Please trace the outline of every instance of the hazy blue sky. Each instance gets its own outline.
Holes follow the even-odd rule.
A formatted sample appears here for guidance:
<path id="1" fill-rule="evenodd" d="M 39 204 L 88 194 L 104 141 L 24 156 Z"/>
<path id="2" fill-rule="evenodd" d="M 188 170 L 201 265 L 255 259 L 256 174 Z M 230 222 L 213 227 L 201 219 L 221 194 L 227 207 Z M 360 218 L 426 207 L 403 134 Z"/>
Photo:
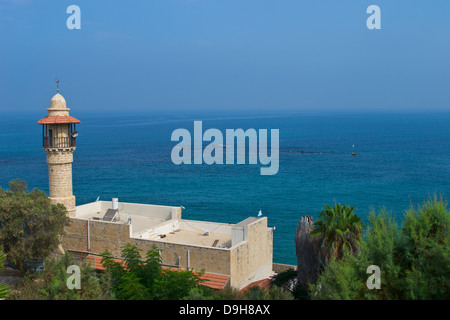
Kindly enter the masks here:
<path id="1" fill-rule="evenodd" d="M 61 91 L 73 111 L 110 110 L 153 110 L 157 111 L 196 110 L 253 110 L 258 112 L 284 110 L 300 111 L 343 110 L 415 110 L 419 109 L 450 110 L 450 0 L 369 0 L 135 0 L 131 1 L 69 0 L 0 0 L 0 111 L 45 110 L 55 90 L 55 76 L 61 78 Z M 367 7 L 374 4 L 381 7 L 381 30 L 370 30 L 366 27 Z M 66 8 L 73 3 L 81 8 L 81 30 L 68 30 Z"/>

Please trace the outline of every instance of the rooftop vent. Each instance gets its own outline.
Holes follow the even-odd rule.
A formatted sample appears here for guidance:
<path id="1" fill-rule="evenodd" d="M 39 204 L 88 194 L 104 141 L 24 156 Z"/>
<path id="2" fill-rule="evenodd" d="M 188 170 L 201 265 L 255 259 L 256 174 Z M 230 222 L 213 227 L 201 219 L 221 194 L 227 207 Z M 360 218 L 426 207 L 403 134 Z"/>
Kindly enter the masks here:
<path id="1" fill-rule="evenodd" d="M 112 209 L 117 210 L 118 210 L 119 206 L 118 198 L 112 198 Z"/>

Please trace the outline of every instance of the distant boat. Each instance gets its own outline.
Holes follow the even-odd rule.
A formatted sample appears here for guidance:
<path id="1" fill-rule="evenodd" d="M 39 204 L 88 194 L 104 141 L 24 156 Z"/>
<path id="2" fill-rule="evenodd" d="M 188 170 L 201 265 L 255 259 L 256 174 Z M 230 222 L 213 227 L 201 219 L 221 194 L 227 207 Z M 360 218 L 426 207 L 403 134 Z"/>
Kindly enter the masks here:
<path id="1" fill-rule="evenodd" d="M 321 152 L 308 152 L 303 150 L 299 153 L 303 154 L 318 155 L 324 154 Z"/>
<path id="2" fill-rule="evenodd" d="M 352 145 L 352 151 L 351 155 L 354 156 L 359 156 L 357 155 L 359 154 L 355 153 L 354 148 L 356 146 Z"/>

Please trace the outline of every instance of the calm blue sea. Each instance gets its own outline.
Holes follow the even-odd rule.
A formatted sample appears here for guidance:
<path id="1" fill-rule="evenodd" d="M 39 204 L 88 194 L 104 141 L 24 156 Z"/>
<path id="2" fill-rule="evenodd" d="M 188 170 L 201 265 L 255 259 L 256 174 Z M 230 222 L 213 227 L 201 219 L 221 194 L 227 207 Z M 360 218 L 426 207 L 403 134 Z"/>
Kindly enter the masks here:
<path id="1" fill-rule="evenodd" d="M 274 237 L 274 262 L 296 264 L 294 237 L 299 218 L 304 215 L 316 217 L 325 204 L 347 203 L 356 207 L 358 214 L 365 218 L 370 209 L 384 206 L 400 218 L 409 206 L 421 203 L 434 193 L 450 196 L 450 113 L 389 113 L 367 114 L 360 113 L 288 114 L 267 115 L 247 114 L 236 115 L 230 114 L 167 115 L 161 114 L 112 113 L 105 115 L 77 113 L 73 109 L 71 115 L 81 120 L 73 170 L 73 186 L 78 205 L 94 201 L 99 195 L 104 201 L 118 196 L 119 201 L 178 206 L 184 206 L 183 218 L 187 219 L 234 223 L 256 215 L 260 209 L 271 227 L 275 226 Z M 171 151 L 175 144 L 170 138 L 174 129 L 185 128 L 193 132 L 193 120 L 203 120 L 203 128 L 232 129 L 280 129 L 280 166 L 278 174 L 271 176 L 260 176 L 260 165 L 174 165 L 171 161 Z M 35 122 L 46 115 L 45 108 L 40 114 L 0 115 L 0 186 L 7 189 L 9 180 L 16 178 L 27 180 L 30 189 L 36 187 L 48 192 L 48 182 L 46 158 L 42 146 L 41 127 Z M 359 156 L 351 157 L 353 143 Z"/>

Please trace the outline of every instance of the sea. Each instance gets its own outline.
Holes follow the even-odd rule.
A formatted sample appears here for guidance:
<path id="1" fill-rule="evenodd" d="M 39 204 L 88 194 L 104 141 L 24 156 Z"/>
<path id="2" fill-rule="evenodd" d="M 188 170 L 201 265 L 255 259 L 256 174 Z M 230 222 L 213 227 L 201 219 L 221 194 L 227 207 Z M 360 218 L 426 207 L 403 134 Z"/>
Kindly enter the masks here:
<path id="1" fill-rule="evenodd" d="M 187 113 L 113 112 L 99 114 L 72 110 L 71 115 L 81 120 L 81 124 L 77 125 L 78 136 L 73 166 L 73 187 L 77 205 L 93 202 L 99 197 L 102 201 L 118 198 L 120 202 L 130 202 L 184 207 L 183 218 L 235 224 L 259 213 L 268 218 L 268 226 L 273 228 L 273 262 L 296 265 L 295 234 L 300 216 L 310 215 L 316 220 L 325 205 L 339 203 L 353 206 L 366 223 L 370 211 L 386 208 L 401 222 L 404 212 L 412 206 L 417 207 L 435 194 L 447 199 L 450 194 L 450 112 L 341 112 L 217 113 L 207 112 Z M 203 129 L 216 128 L 225 134 L 226 129 L 279 129 L 279 169 L 276 175 L 260 175 L 261 164 L 174 164 L 170 155 L 177 142 L 170 139 L 173 131 L 180 128 L 190 131 L 194 135 L 194 121 L 202 121 Z M 42 128 L 36 121 L 46 116 L 45 109 L 42 113 L 34 112 L 0 113 L 0 187 L 6 189 L 12 179 L 18 178 L 27 181 L 29 189 L 37 188 L 48 192 L 48 170 L 45 153 L 42 148 Z M 352 156 L 352 150 L 359 155 Z"/>

